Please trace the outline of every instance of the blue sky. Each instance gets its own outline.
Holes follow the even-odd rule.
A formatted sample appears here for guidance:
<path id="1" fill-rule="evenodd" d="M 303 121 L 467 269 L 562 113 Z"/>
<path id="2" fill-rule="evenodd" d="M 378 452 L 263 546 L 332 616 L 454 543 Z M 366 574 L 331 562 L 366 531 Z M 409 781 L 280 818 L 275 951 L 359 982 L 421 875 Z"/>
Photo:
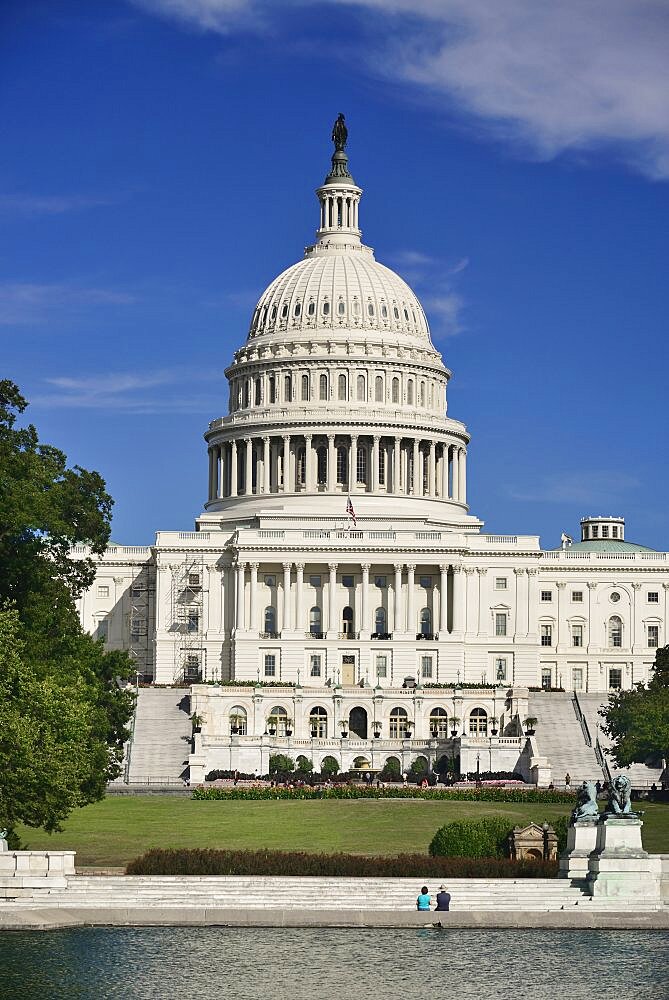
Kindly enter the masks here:
<path id="1" fill-rule="evenodd" d="M 189 529 L 204 503 L 208 469 L 202 431 L 227 409 L 226 365 L 246 334 L 255 299 L 275 275 L 299 258 L 317 226 L 316 188 L 329 167 L 331 122 L 340 110 L 348 116 L 351 171 L 365 191 L 360 213 L 365 242 L 414 286 L 426 308 L 436 344 L 453 373 L 448 411 L 471 429 L 468 502 L 492 532 L 539 533 L 546 548 L 558 544 L 561 531 L 577 534 L 580 515 L 600 512 L 626 515 L 630 539 L 669 549 L 669 475 L 666 410 L 667 197 L 669 176 L 669 8 L 659 0 L 349 0 L 97 0 L 90 2 L 5 0 L 0 13 L 0 338 L 3 374 L 21 385 L 42 438 L 65 449 L 71 462 L 101 471 L 116 502 L 112 536 L 125 544 L 150 543 L 156 529 Z"/>

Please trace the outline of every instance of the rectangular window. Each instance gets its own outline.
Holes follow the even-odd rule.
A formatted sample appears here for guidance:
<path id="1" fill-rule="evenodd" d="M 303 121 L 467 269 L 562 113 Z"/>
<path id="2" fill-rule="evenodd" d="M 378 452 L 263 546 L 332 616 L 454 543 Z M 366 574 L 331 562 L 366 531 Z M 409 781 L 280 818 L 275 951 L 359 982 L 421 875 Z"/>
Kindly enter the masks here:
<path id="1" fill-rule="evenodd" d="M 552 646 L 552 624 L 545 624 L 541 626 L 541 646 Z"/>
<path id="2" fill-rule="evenodd" d="M 608 526 L 604 525 L 602 527 L 602 538 L 608 538 L 609 536 L 609 530 Z"/>
<path id="3" fill-rule="evenodd" d="M 97 596 L 100 598 L 108 598 L 110 594 L 110 590 L 108 585 L 99 585 L 97 589 Z"/>
<path id="4" fill-rule="evenodd" d="M 321 654 L 313 654 L 310 658 L 310 676 L 315 677 L 321 677 Z"/>
<path id="5" fill-rule="evenodd" d="M 495 613 L 495 636 L 507 636 L 507 617 L 506 613 Z"/>
<path id="6" fill-rule="evenodd" d="M 599 534 L 599 529 L 597 525 L 593 525 L 591 529 L 592 534 L 592 538 L 594 539 L 598 538 Z"/>
<path id="7" fill-rule="evenodd" d="M 131 593 L 132 600 L 136 600 L 140 599 L 143 593 L 143 588 L 141 584 L 136 584 L 132 586 Z"/>
<path id="8" fill-rule="evenodd" d="M 541 668 L 541 685 L 542 689 L 547 690 L 551 690 L 552 686 L 552 668 L 549 666 Z"/>
<path id="9" fill-rule="evenodd" d="M 575 647 L 582 647 L 583 643 L 583 625 L 572 625 L 572 645 Z"/>
<path id="10" fill-rule="evenodd" d="M 375 586 L 382 589 L 387 587 L 387 578 L 384 576 L 376 576 L 375 579 Z"/>
<path id="11" fill-rule="evenodd" d="M 106 641 L 108 638 L 109 627 L 109 623 L 107 619 L 103 619 L 98 622 L 96 631 L 97 637 L 102 639 Z"/>
<path id="12" fill-rule="evenodd" d="M 387 655 L 376 655 L 376 673 L 378 678 L 387 678 Z"/>
<path id="13" fill-rule="evenodd" d="M 507 590 L 507 577 L 495 577 L 495 590 Z"/>
<path id="14" fill-rule="evenodd" d="M 342 578 L 342 586 L 346 589 L 352 589 L 354 586 L 354 577 L 349 575 L 343 575 Z"/>
<path id="15" fill-rule="evenodd" d="M 265 654 L 264 659 L 264 672 L 265 676 L 272 677 L 276 676 L 276 656 L 273 654 Z"/>
<path id="16" fill-rule="evenodd" d="M 198 589 L 200 586 L 200 573 L 188 573 L 188 587 L 192 589 Z"/>
<path id="17" fill-rule="evenodd" d="M 620 690 L 622 686 L 622 668 L 609 668 L 609 688 L 615 690 Z"/>
<path id="18" fill-rule="evenodd" d="M 432 577 L 428 576 L 423 576 L 419 577 L 419 586 L 425 589 L 430 589 L 432 586 Z"/>
<path id="19" fill-rule="evenodd" d="M 433 660 L 431 656 L 422 656 L 421 659 L 421 673 L 423 678 L 427 678 L 431 679 L 433 676 Z"/>
<path id="20" fill-rule="evenodd" d="M 541 602 L 552 602 L 552 592 L 548 590 L 541 590 Z"/>
<path id="21" fill-rule="evenodd" d="M 574 667 L 572 670 L 572 686 L 573 690 L 578 691 L 583 689 L 583 669 Z"/>
<path id="22" fill-rule="evenodd" d="M 309 578 L 309 582 L 311 587 L 317 589 L 321 587 L 321 575 L 311 575 Z"/>
<path id="23" fill-rule="evenodd" d="M 497 657 L 495 660 L 495 678 L 497 682 L 507 681 L 507 660 L 503 657 Z"/>
<path id="24" fill-rule="evenodd" d="M 383 486 L 385 483 L 386 455 L 385 450 L 382 446 L 379 451 L 379 485 Z"/>
<path id="25" fill-rule="evenodd" d="M 647 597 L 648 604 L 649 603 L 659 604 L 659 592 L 655 591 L 649 591 Z"/>
<path id="26" fill-rule="evenodd" d="M 613 527 L 612 525 L 612 535 L 613 539 L 618 538 L 618 527 L 614 525 Z"/>
<path id="27" fill-rule="evenodd" d="M 276 586 L 276 577 L 273 575 L 265 575 L 264 579 L 265 587 L 272 588 Z"/>
<path id="28" fill-rule="evenodd" d="M 649 648 L 657 648 L 659 645 L 659 625 L 648 625 L 648 640 L 647 644 Z"/>
<path id="29" fill-rule="evenodd" d="M 572 603 L 583 603 L 583 591 L 579 590 L 574 590 L 576 591 L 572 591 L 571 597 Z"/>
<path id="30" fill-rule="evenodd" d="M 188 633 L 198 632 L 199 626 L 199 614 L 196 612 L 189 612 L 187 618 L 186 625 L 186 629 Z"/>

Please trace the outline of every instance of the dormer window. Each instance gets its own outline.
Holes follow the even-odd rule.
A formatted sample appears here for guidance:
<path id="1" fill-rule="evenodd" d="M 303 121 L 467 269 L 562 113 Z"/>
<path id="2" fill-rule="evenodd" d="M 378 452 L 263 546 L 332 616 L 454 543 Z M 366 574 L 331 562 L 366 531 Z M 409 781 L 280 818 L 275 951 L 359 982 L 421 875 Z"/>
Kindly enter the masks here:
<path id="1" fill-rule="evenodd" d="M 300 302 L 295 303 L 294 311 L 294 315 L 295 317 L 299 317 L 301 313 L 301 306 Z"/>
<path id="2" fill-rule="evenodd" d="M 328 301 L 326 300 L 323 304 L 323 314 L 327 316 L 328 314 L 329 316 L 330 309 L 330 305 Z"/>
<path id="3" fill-rule="evenodd" d="M 345 313 L 345 304 L 343 300 L 340 300 L 338 304 L 338 314 L 342 317 Z"/>
<path id="4" fill-rule="evenodd" d="M 374 317 L 375 312 L 373 303 L 369 302 L 371 303 L 368 303 L 368 313 L 369 317 Z"/>
<path id="5" fill-rule="evenodd" d="M 388 313 L 387 307 L 384 303 L 381 307 L 381 314 L 383 319 L 387 319 Z"/>
<path id="6" fill-rule="evenodd" d="M 281 316 L 282 318 L 286 318 L 288 314 L 288 307 L 287 303 L 284 303 L 283 307 L 282 305 Z"/>
<path id="7" fill-rule="evenodd" d="M 315 302 L 311 301 L 308 306 L 308 314 L 309 316 L 313 316 L 315 312 Z"/>

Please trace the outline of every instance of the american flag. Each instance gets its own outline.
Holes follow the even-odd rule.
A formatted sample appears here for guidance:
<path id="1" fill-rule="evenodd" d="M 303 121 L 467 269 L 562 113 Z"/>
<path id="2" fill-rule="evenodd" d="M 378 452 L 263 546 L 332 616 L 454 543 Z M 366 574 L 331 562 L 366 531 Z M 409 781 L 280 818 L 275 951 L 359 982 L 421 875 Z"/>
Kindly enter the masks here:
<path id="1" fill-rule="evenodd" d="M 346 510 L 347 514 L 353 522 L 353 526 L 357 526 L 357 522 L 355 513 L 350 496 L 349 495 Z"/>

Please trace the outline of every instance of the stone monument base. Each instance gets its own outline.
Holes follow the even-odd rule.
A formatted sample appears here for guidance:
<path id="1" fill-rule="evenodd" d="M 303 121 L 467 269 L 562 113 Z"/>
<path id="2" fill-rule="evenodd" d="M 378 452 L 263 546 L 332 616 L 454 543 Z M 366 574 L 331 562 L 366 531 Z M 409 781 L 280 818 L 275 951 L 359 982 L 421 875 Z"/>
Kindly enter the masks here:
<path id="1" fill-rule="evenodd" d="M 597 840 L 598 816 L 592 816 L 575 821 L 567 830 L 567 844 L 565 852 L 560 856 L 558 877 L 584 881 L 588 878 L 590 856 L 595 849 Z"/>
<path id="2" fill-rule="evenodd" d="M 641 836 L 642 819 L 634 814 L 617 815 L 606 813 L 600 817 L 596 827 L 596 842 L 588 863 L 587 885 L 589 893 L 594 897 L 607 897 L 632 898 L 646 902 L 660 901 L 660 882 L 655 861 L 642 847 Z"/>

